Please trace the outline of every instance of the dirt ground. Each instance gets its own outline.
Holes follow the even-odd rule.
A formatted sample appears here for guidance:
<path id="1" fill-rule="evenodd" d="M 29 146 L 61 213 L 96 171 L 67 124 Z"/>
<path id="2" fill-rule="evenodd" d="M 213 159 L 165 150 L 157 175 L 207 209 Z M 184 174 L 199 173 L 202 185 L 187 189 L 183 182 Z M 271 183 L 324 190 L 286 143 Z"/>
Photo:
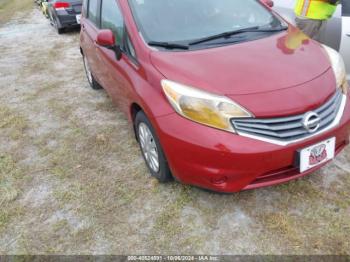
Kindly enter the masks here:
<path id="1" fill-rule="evenodd" d="M 105 91 L 91 91 L 85 78 L 81 56 L 79 52 L 79 33 L 75 31 L 59 36 L 34 6 L 18 13 L 0 25 L 0 254 L 215 254 L 350 254 L 350 148 L 346 149 L 337 159 L 318 172 L 299 180 L 284 185 L 234 194 L 223 195 L 208 192 L 174 182 L 162 185 L 150 177 L 126 119 L 111 102 Z"/>

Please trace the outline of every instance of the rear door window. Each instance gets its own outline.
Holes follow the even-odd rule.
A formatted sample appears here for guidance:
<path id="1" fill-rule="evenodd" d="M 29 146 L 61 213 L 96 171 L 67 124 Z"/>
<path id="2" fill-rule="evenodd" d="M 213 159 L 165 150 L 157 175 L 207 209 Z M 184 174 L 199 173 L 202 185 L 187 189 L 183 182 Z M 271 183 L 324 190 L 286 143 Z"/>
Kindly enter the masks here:
<path id="1" fill-rule="evenodd" d="M 111 29 L 114 34 L 116 39 L 116 43 L 120 44 L 123 42 L 124 28 L 124 22 L 122 14 L 116 0 L 102 0 L 101 13 L 101 28 L 106 29 Z"/>
<path id="2" fill-rule="evenodd" d="M 350 1 L 348 0 L 343 0 L 342 3 L 342 10 L 343 16 L 350 16 Z"/>
<path id="3" fill-rule="evenodd" d="M 83 16 L 85 16 L 86 18 L 87 14 L 88 0 L 83 0 L 82 7 L 82 12 Z"/>
<path id="4" fill-rule="evenodd" d="M 88 19 L 96 25 L 98 25 L 98 16 L 99 0 L 89 0 L 88 11 Z"/>

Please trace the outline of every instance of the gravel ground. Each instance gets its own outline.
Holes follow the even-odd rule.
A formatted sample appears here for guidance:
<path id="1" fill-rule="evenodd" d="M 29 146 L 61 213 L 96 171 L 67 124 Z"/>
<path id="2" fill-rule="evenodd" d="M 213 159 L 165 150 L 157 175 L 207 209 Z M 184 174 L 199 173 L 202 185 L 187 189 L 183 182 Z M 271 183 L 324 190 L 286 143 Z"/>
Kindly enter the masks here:
<path id="1" fill-rule="evenodd" d="M 103 90 L 95 92 L 89 88 L 84 75 L 82 61 L 79 51 L 79 33 L 75 31 L 58 36 L 46 19 L 33 7 L 29 11 L 16 14 L 11 20 L 0 26 L 0 254 L 204 254 L 350 254 L 350 167 L 349 162 L 350 150 L 346 149 L 337 159 L 318 172 L 302 179 L 279 186 L 227 195 L 212 193 L 174 182 L 162 185 L 150 177 L 133 136 L 131 127 Z"/>

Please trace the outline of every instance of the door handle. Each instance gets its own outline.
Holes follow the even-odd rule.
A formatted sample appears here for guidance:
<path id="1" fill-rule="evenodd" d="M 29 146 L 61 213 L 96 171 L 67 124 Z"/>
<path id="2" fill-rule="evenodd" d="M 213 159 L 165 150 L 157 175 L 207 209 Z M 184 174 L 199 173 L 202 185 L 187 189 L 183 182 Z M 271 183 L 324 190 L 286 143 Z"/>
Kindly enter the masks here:
<path id="1" fill-rule="evenodd" d="M 350 33 L 347 33 L 346 36 L 350 37 Z"/>

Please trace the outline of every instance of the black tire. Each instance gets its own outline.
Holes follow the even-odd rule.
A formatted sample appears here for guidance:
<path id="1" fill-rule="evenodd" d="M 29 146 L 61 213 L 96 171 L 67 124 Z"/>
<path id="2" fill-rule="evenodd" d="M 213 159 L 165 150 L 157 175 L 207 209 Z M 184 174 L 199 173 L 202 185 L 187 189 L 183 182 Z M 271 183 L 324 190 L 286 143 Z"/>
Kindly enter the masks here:
<path id="1" fill-rule="evenodd" d="M 92 89 L 97 90 L 102 89 L 102 87 L 95 79 L 91 71 L 87 60 L 84 54 L 83 56 L 83 62 L 86 75 L 87 79 L 89 84 Z"/>
<path id="2" fill-rule="evenodd" d="M 163 183 L 171 181 L 173 178 L 167 161 L 157 135 L 152 125 L 144 113 L 145 112 L 139 111 L 136 116 L 135 118 L 134 125 L 135 123 L 136 136 L 139 143 L 142 154 L 148 168 L 151 173 L 152 176 L 156 178 L 159 182 Z M 140 136 L 140 125 L 143 124 L 147 126 L 149 130 L 152 134 L 158 155 L 159 165 L 159 169 L 157 172 L 153 170 L 147 160 L 144 152 L 141 145 Z"/>
<path id="3" fill-rule="evenodd" d="M 65 31 L 65 29 L 63 28 L 57 28 L 57 33 L 60 35 L 64 33 Z"/>
<path id="4" fill-rule="evenodd" d="M 51 23 L 54 27 L 59 35 L 63 34 L 65 32 L 65 28 L 61 28 L 58 21 L 57 22 L 57 18 L 52 16 L 52 14 L 50 17 Z"/>

